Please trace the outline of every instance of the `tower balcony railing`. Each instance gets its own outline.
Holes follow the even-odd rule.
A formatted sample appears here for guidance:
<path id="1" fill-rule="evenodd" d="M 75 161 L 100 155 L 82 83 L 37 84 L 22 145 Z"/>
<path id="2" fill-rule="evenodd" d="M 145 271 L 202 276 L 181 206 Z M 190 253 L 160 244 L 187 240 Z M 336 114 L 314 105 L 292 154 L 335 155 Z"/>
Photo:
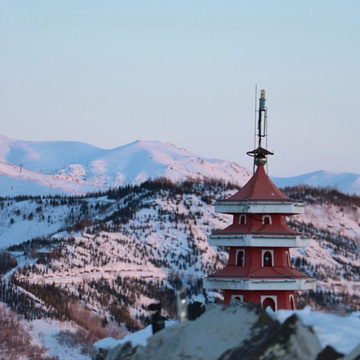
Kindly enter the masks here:
<path id="1" fill-rule="evenodd" d="M 248 290 L 252 291 L 265 290 L 279 291 L 286 290 L 286 291 L 311 290 L 315 289 L 316 284 L 314 279 L 308 277 L 286 278 L 288 277 L 254 278 L 244 278 L 240 279 L 237 277 L 208 277 L 204 279 L 204 288 L 208 289 L 237 290 Z"/>
<path id="2" fill-rule="evenodd" d="M 253 235 L 262 236 L 260 235 L 269 236 L 301 236 L 302 238 L 306 238 L 305 237 L 303 233 L 299 233 L 295 231 L 266 231 L 262 230 L 254 231 L 229 230 L 219 229 L 214 229 L 211 231 L 211 235 L 223 236 L 232 235 L 236 235 L 238 234 L 243 236 L 244 235 Z"/>
<path id="3" fill-rule="evenodd" d="M 298 202 L 291 199 L 287 200 L 287 199 L 278 200 L 280 199 L 248 199 L 244 200 L 228 199 L 223 200 L 215 202 L 215 212 L 222 213 L 230 214 L 241 213 L 251 213 L 266 214 L 270 213 L 277 214 L 300 214 L 304 213 L 304 208 L 305 206 L 303 202 Z"/>
<path id="4" fill-rule="evenodd" d="M 292 248 L 309 246 L 310 242 L 310 238 L 298 233 L 262 233 L 264 232 L 255 233 L 225 232 L 212 232 L 208 239 L 210 246 L 230 247 L 241 247 L 245 246 L 256 247 L 287 247 Z"/>
<path id="5" fill-rule="evenodd" d="M 240 278 L 243 279 L 310 279 L 310 277 L 304 274 L 295 276 L 290 274 L 267 274 L 265 275 L 247 275 Z M 227 274 L 223 274 L 209 275 L 208 278 L 211 279 L 215 279 L 220 278 L 224 279 L 229 278 L 239 278 L 239 273 L 225 273 Z"/>

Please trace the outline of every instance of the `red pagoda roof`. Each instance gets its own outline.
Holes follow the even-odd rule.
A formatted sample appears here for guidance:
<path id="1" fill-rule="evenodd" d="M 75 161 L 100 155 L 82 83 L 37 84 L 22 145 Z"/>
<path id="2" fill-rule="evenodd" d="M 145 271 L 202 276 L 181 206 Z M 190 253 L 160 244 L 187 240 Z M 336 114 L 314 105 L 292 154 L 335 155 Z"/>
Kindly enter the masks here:
<path id="1" fill-rule="evenodd" d="M 212 234 L 222 235 L 241 234 L 255 234 L 278 236 L 285 236 L 290 234 L 293 235 L 297 235 L 298 233 L 297 231 L 290 227 L 285 223 L 278 222 L 274 222 L 272 225 L 268 224 L 261 225 L 261 216 L 257 216 L 257 214 L 251 214 L 249 215 L 254 221 L 249 222 L 247 225 L 240 225 L 233 223 L 224 229 L 220 230 L 213 230 Z"/>
<path id="2" fill-rule="evenodd" d="M 292 201 L 291 199 L 278 189 L 275 185 L 270 179 L 266 173 L 263 165 L 258 165 L 256 171 L 250 180 L 236 193 L 224 201 L 244 200 L 251 201 L 251 200 L 284 201 Z"/>
<path id="3" fill-rule="evenodd" d="M 253 279 L 276 279 L 283 278 L 294 279 L 309 278 L 305 275 L 299 271 L 294 268 L 290 267 L 277 266 L 271 267 L 254 267 L 228 266 L 221 270 L 220 270 L 214 274 L 208 276 L 208 278 L 235 278 L 242 279 L 240 278 Z"/>

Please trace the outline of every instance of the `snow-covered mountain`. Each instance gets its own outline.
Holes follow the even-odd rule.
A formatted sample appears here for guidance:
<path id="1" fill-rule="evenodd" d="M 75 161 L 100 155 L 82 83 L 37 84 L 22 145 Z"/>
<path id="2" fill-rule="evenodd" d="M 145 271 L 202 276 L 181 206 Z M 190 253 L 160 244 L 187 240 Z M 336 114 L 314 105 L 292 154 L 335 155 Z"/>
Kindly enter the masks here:
<path id="1" fill-rule="evenodd" d="M 88 144 L 77 142 L 33 142 L 10 139 L 4 136 L 0 136 L 0 187 L 2 196 L 60 194 L 84 194 L 90 192 L 104 191 L 108 189 L 131 184 L 139 184 L 149 179 L 164 177 L 176 182 L 191 179 L 209 179 L 214 178 L 242 185 L 250 178 L 250 172 L 234 163 L 215 159 L 202 158 L 172 144 L 153 141 L 137 141 L 114 149 L 104 150 Z"/>
<path id="2" fill-rule="evenodd" d="M 282 178 L 280 177 L 272 177 L 272 179 L 277 186 L 282 188 L 288 186 L 297 186 L 304 185 L 312 187 L 327 187 L 335 189 L 344 193 L 351 194 L 356 194 L 360 195 L 360 175 L 351 173 L 342 173 L 323 171 L 317 171 L 315 172 L 309 173 L 293 177 Z"/>
<path id="3" fill-rule="evenodd" d="M 60 194 L 78 195 L 90 192 L 104 191 L 121 186 L 139 184 L 149 179 L 165 177 L 175 182 L 191 179 L 209 179 L 214 178 L 235 183 L 241 186 L 251 177 L 251 172 L 233 162 L 200 157 L 172 144 L 153 141 L 138 141 L 112 149 L 102 149 L 85 143 L 64 141 L 40 142 L 16 140 L 0 135 L 0 196 L 35 195 Z M 278 187 L 302 185 L 317 187 L 330 187 L 349 194 L 360 194 L 360 175 L 347 173 L 334 173 L 323 171 L 318 171 L 313 173 L 287 178 L 271 177 Z"/>

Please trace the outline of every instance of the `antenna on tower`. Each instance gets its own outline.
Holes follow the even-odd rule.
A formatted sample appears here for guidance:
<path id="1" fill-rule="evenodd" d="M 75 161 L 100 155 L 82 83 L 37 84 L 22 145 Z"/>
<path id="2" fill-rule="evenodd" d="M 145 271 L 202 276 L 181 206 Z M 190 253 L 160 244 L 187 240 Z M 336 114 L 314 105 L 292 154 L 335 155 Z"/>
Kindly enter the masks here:
<path id="1" fill-rule="evenodd" d="M 256 145 L 256 127 L 257 111 L 258 113 L 257 108 L 257 83 L 255 86 L 255 95 L 254 112 L 255 117 L 254 120 L 254 148 Z"/>
<path id="2" fill-rule="evenodd" d="M 255 84 L 255 88 L 254 109 L 254 149 L 256 146 L 256 133 L 257 125 L 256 127 L 257 121 L 257 112 L 258 114 L 257 105 L 257 95 L 258 97 L 257 90 L 257 84 Z M 255 163 L 253 163 L 253 174 L 255 171 Z"/>
<path id="3" fill-rule="evenodd" d="M 265 105 L 266 99 L 265 94 L 265 90 L 260 90 L 259 106 L 257 111 L 256 109 L 255 124 L 255 137 L 254 142 L 256 147 L 256 139 L 257 141 L 257 147 L 255 150 L 247 152 L 247 154 L 254 157 L 254 167 L 260 165 L 265 165 L 267 162 L 267 155 L 273 155 L 273 153 L 262 147 L 262 139 L 265 138 L 266 142 L 266 147 L 267 145 L 267 110 Z M 256 88 L 256 98 L 257 96 L 257 86 Z"/>
<path id="4" fill-rule="evenodd" d="M 262 138 L 266 137 L 266 130 L 265 132 L 266 126 L 266 113 L 265 100 L 266 102 L 265 94 L 265 90 L 261 90 L 260 95 L 259 103 L 258 120 L 258 135 L 257 133 L 258 139 L 258 147 L 261 147 L 262 143 Z"/>
<path id="5" fill-rule="evenodd" d="M 265 134 L 266 150 L 268 147 L 268 131 L 267 118 L 268 120 L 267 108 L 266 108 L 264 120 L 264 130 Z M 268 161 L 266 164 L 266 169 L 268 173 Z"/>

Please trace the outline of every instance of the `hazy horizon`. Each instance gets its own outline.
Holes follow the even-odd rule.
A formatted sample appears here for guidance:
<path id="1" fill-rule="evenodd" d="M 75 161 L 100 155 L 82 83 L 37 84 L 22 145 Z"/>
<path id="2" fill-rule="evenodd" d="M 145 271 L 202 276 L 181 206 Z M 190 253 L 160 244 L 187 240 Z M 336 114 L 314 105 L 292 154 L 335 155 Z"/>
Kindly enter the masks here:
<path id="1" fill-rule="evenodd" d="M 154 140 L 169 142 L 201 156 L 233 161 L 251 170 L 252 161 L 245 152 L 253 149 L 255 87 L 267 90 L 268 124 L 269 133 L 268 148 L 276 154 L 269 158 L 269 171 L 272 176 L 293 176 L 319 170 L 360 173 L 360 164 L 355 160 L 360 147 L 357 137 L 360 125 L 357 120 L 356 103 L 359 92 L 357 81 L 360 70 L 358 38 L 360 33 L 357 16 L 360 4 L 354 0 L 345 2 L 319 1 L 290 2 L 283 0 L 268 2 L 227 1 L 222 3 L 202 0 L 198 1 L 117 2 L 112 0 L 102 3 L 96 1 L 74 2 L 66 0 L 58 3 L 35 0 L 30 2 L 3 2 L 0 17 L 0 43 L 3 55 L 0 60 L 0 113 L 3 120 L 0 133 L 14 139 L 40 141 L 51 140 L 81 141 L 106 149 L 117 147 L 138 140 Z"/>

